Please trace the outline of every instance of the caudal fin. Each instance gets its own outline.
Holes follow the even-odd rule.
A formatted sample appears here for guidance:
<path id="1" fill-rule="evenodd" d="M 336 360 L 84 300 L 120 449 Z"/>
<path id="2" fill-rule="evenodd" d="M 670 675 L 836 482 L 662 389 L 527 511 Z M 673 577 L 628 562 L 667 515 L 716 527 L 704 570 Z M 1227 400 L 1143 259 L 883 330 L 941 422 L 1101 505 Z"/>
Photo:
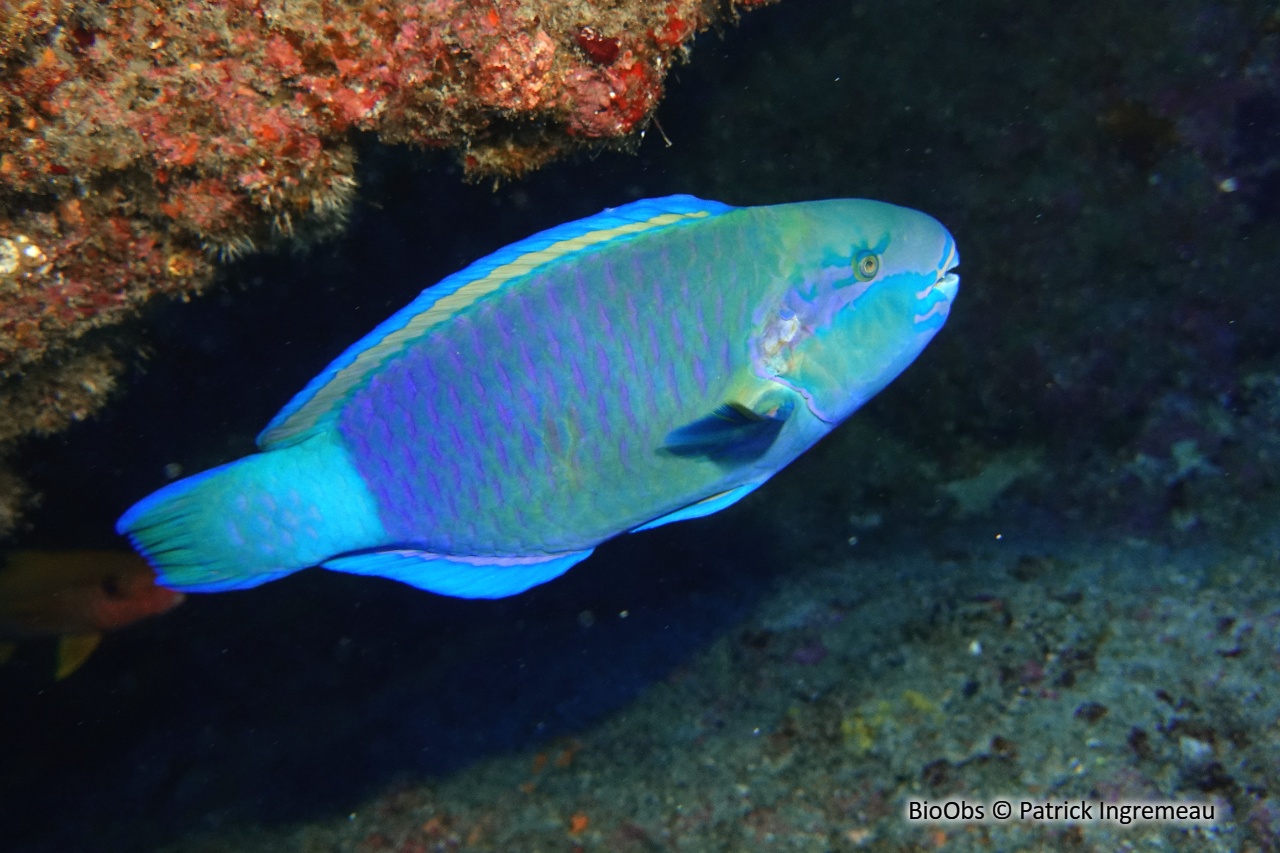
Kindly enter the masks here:
<path id="1" fill-rule="evenodd" d="M 323 435 L 300 444 L 250 456 L 170 484 L 135 504 L 117 521 L 117 529 L 156 570 L 159 583 L 173 589 L 198 593 L 250 588 L 319 563 L 334 555 L 379 544 L 383 531 L 372 496 L 342 449 Z"/>

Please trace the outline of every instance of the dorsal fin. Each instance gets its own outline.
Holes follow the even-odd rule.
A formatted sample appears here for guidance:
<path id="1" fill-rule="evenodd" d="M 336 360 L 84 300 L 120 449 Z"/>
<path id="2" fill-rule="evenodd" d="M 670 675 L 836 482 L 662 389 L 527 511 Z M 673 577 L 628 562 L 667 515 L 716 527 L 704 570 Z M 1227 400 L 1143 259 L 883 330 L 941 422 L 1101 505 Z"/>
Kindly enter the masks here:
<path id="1" fill-rule="evenodd" d="M 448 319 L 483 297 L 568 256 L 618 241 L 733 211 L 733 207 L 683 194 L 629 203 L 574 222 L 565 223 L 509 245 L 477 261 L 425 291 L 345 351 L 303 389 L 272 420 L 256 440 L 262 450 L 294 444 L 326 427 L 355 389 L 386 360 Z"/>

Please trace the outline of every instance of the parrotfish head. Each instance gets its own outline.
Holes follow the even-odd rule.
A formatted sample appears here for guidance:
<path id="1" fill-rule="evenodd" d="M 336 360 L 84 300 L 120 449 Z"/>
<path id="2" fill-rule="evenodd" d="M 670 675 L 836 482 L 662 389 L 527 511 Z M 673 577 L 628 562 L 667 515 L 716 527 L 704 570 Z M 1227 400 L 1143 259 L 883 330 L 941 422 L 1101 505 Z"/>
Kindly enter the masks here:
<path id="1" fill-rule="evenodd" d="M 945 322 L 958 289 L 959 276 L 951 271 L 960 263 L 956 243 L 945 227 L 925 213 L 881 202 L 857 199 L 763 208 L 761 214 L 783 217 L 787 254 L 799 262 L 786 273 L 788 287 L 756 310 L 756 334 L 751 343 L 754 372 L 790 387 L 802 395 L 813 415 L 831 424 L 842 421 L 902 372 L 919 354 Z"/>

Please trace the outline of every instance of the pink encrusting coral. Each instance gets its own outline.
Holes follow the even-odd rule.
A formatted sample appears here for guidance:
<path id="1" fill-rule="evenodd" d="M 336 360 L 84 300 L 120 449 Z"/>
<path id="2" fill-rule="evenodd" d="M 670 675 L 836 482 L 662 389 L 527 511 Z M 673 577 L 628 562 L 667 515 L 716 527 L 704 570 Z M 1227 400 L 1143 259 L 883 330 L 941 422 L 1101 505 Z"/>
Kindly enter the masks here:
<path id="1" fill-rule="evenodd" d="M 351 130 L 368 131 L 386 142 L 449 149 L 461 159 L 468 177 L 515 177 L 585 145 L 625 139 L 643 126 L 661 97 L 664 77 L 697 31 L 757 3 L 728 0 L 621 0 L 607 4 L 553 0 L 413 0 L 395 4 L 341 0 L 118 0 L 89 4 L 50 0 L 0 0 L 0 405 L 14 397 L 16 380 L 37 381 L 39 363 L 65 353 L 90 328 L 118 322 L 155 294 L 195 293 L 211 280 L 217 263 L 300 232 L 312 237 L 339 226 L 356 190 Z M 5 434 L 33 429 L 38 413 L 10 409 Z"/>

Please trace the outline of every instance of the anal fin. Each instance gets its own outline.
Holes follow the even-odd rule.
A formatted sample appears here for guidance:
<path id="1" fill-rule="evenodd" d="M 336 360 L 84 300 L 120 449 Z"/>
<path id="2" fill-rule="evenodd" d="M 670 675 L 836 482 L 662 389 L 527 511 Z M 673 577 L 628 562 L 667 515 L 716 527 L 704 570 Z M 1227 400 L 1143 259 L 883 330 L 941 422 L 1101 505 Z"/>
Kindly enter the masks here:
<path id="1" fill-rule="evenodd" d="M 760 486 L 763 481 L 756 481 L 708 497 L 632 529 L 630 532 L 637 532 L 650 529 L 674 522 L 706 516 L 720 511 L 737 502 Z"/>
<path id="2" fill-rule="evenodd" d="M 322 563 L 323 568 L 357 574 L 382 576 L 442 595 L 464 598 L 499 598 L 515 595 L 559 576 L 592 553 L 592 549 L 561 554 L 514 557 L 469 557 L 447 556 L 411 549 L 390 549 L 334 557 Z"/>

